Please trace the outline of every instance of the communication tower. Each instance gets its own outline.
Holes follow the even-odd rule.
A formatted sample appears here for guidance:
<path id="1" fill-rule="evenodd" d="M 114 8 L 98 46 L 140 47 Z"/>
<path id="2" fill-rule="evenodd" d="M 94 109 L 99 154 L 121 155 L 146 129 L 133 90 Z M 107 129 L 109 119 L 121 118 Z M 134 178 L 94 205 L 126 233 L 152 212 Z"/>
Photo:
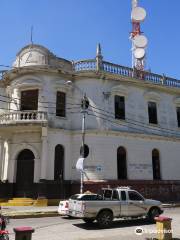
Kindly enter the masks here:
<path id="1" fill-rule="evenodd" d="M 132 27 L 132 31 L 130 37 L 132 41 L 132 67 L 136 69 L 137 70 L 143 71 L 145 66 L 146 49 L 148 42 L 147 38 L 143 34 L 141 31 L 141 25 L 139 24 L 145 20 L 146 16 L 146 12 L 144 8 L 138 6 L 138 0 L 132 0 L 132 8 L 131 15 Z"/>

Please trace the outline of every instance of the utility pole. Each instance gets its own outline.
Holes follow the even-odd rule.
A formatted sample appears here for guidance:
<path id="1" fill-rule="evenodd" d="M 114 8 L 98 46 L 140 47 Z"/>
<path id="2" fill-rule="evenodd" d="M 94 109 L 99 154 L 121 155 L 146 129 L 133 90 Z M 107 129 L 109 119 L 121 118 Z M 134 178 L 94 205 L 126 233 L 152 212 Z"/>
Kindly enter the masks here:
<path id="1" fill-rule="evenodd" d="M 82 158 L 88 157 L 85 155 L 87 155 L 85 149 L 85 122 L 86 116 L 88 109 L 89 105 L 89 101 L 87 97 L 86 98 L 86 94 L 84 94 L 84 95 L 81 102 L 81 113 L 83 114 L 82 121 L 82 142 L 80 152 Z M 83 165 L 81 172 L 81 175 L 80 190 L 81 195 L 83 193 L 83 189 L 84 173 L 84 167 Z"/>
<path id="2" fill-rule="evenodd" d="M 83 114 L 82 119 L 82 140 L 80 150 L 80 156 L 76 163 L 76 168 L 79 172 L 80 171 L 81 176 L 80 185 L 80 192 L 82 195 L 83 191 L 83 187 L 84 169 L 84 160 L 89 154 L 89 148 L 85 143 L 85 122 L 87 111 L 88 113 L 89 102 L 88 98 L 87 98 L 85 93 L 83 93 L 83 96 L 81 100 L 81 113 Z M 74 88 L 77 88 L 82 94 L 82 90 L 79 88 L 74 84 Z M 72 81 L 67 81 L 67 84 L 70 85 L 72 84 Z"/>

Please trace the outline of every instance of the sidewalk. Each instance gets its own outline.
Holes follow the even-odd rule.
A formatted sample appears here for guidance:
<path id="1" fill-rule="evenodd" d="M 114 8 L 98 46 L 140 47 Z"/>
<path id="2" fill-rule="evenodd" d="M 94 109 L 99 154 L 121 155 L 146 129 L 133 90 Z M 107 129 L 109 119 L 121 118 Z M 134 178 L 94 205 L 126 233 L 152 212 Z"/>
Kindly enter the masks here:
<path id="1" fill-rule="evenodd" d="M 57 216 L 59 215 L 57 211 L 58 210 L 58 206 L 48 206 L 44 207 L 28 206 L 2 206 L 2 213 L 4 216 L 8 216 L 10 218 L 27 218 L 44 217 Z"/>
<path id="2" fill-rule="evenodd" d="M 32 218 L 47 217 L 56 216 L 60 216 L 57 211 L 58 210 L 58 206 L 48 206 L 44 207 L 28 206 L 2 206 L 2 213 L 4 216 L 8 216 L 10 218 Z M 171 208 L 180 207 L 180 203 L 165 203 L 167 204 L 162 204 L 163 206 L 163 208 Z"/>

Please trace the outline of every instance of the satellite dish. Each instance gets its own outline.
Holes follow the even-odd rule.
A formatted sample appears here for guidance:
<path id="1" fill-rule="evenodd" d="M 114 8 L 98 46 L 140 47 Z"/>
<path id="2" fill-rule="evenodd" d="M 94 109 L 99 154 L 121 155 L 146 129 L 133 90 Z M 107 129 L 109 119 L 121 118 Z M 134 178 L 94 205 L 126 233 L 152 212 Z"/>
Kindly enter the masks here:
<path id="1" fill-rule="evenodd" d="M 145 48 L 147 46 L 148 42 L 147 38 L 143 35 L 136 35 L 134 38 L 134 45 L 138 48 Z"/>
<path id="2" fill-rule="evenodd" d="M 142 48 L 137 48 L 136 50 L 135 48 L 134 55 L 136 59 L 142 59 L 145 55 L 145 50 Z"/>
<path id="3" fill-rule="evenodd" d="M 135 22 L 140 22 L 144 21 L 144 20 L 146 17 L 146 12 L 144 8 L 139 7 L 135 7 L 135 9 L 134 7 L 131 13 L 131 19 Z"/>

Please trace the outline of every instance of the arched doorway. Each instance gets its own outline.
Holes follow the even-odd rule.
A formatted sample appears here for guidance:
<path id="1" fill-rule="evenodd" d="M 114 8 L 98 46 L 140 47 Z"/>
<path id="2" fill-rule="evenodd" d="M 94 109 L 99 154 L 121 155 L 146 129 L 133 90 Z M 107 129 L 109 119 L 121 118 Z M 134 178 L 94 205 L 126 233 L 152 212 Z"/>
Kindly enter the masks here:
<path id="1" fill-rule="evenodd" d="M 64 147 L 62 145 L 58 144 L 57 146 L 56 144 L 55 151 L 54 167 L 54 179 L 55 181 L 59 180 L 63 180 L 64 178 Z"/>
<path id="2" fill-rule="evenodd" d="M 34 171 L 34 159 L 35 159 L 34 155 L 32 151 L 28 149 L 23 149 L 19 154 L 17 158 L 17 163 L 16 182 L 16 196 L 27 197 L 31 197 L 33 194 L 33 189 Z"/>
<path id="3" fill-rule="evenodd" d="M 127 179 L 127 171 L 126 156 L 126 149 L 123 147 L 119 147 L 117 150 L 117 173 L 118 179 Z"/>
<path id="4" fill-rule="evenodd" d="M 161 179 L 160 168 L 160 162 L 159 151 L 157 149 L 153 149 L 152 152 L 152 161 L 153 175 L 153 179 L 155 180 L 159 180 Z"/>

